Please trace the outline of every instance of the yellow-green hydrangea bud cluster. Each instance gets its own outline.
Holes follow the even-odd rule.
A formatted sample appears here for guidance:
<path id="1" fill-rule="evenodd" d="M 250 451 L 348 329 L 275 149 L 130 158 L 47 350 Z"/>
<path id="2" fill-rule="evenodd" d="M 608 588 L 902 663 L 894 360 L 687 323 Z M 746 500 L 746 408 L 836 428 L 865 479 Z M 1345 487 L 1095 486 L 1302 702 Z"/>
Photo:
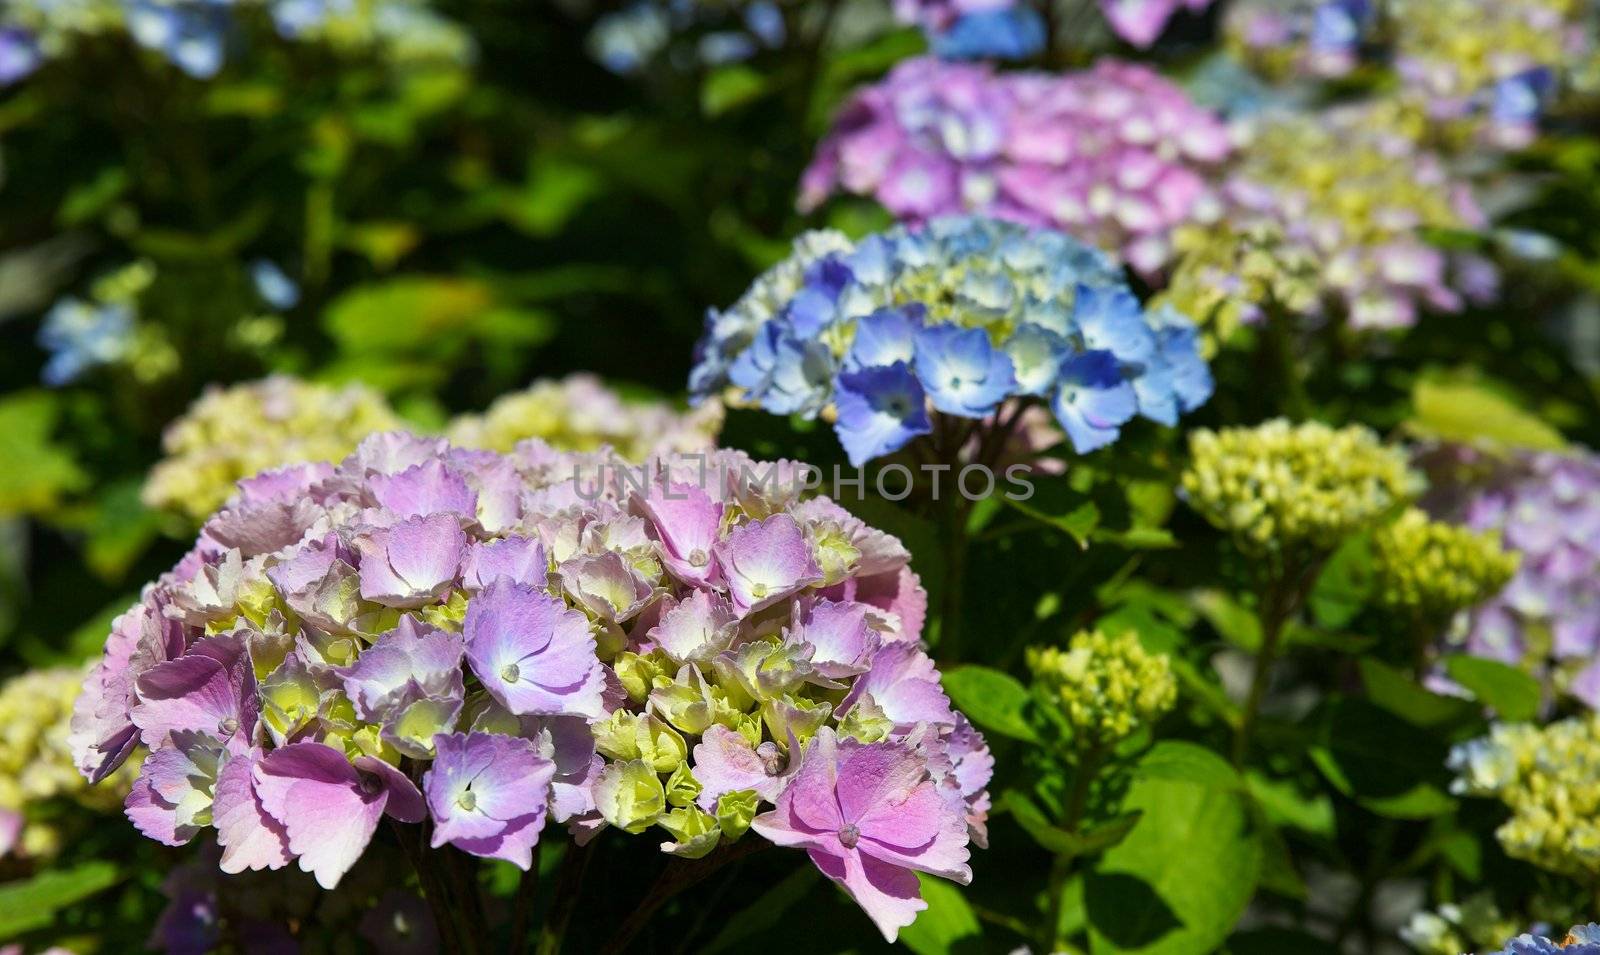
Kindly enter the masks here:
<path id="1" fill-rule="evenodd" d="M 524 390 L 497 398 L 483 414 L 462 415 L 451 421 L 446 435 L 455 445 L 508 452 L 521 440 L 536 438 L 559 450 L 589 452 L 608 445 L 622 458 L 638 462 L 654 455 L 710 450 L 723 424 L 723 406 L 709 400 L 689 412 L 679 412 L 664 402 L 626 401 L 592 375 L 576 373 L 560 380 L 541 379 Z"/>
<path id="2" fill-rule="evenodd" d="M 1422 510 L 1413 507 L 1373 534 L 1374 558 L 1380 600 L 1386 605 L 1432 618 L 1443 617 L 1485 601 L 1506 586 L 1519 564 L 1518 554 L 1502 549 L 1498 532 L 1480 532 L 1464 527 L 1430 520 Z"/>
<path id="3" fill-rule="evenodd" d="M 141 496 L 148 507 L 182 514 L 197 523 L 205 519 L 233 494 L 236 481 L 289 464 L 342 460 L 370 433 L 403 427 L 401 420 L 379 393 L 361 385 L 331 386 L 279 375 L 256 381 L 210 389 L 166 429 L 163 439 L 165 457 L 151 471 Z"/>
<path id="4" fill-rule="evenodd" d="M 1176 682 L 1167 656 L 1146 651 L 1131 631 L 1113 639 L 1098 630 L 1077 633 L 1066 647 L 1029 647 L 1025 656 L 1036 686 L 1050 706 L 1063 716 L 1086 745 L 1112 743 L 1155 721 L 1176 703 Z"/>
<path id="5" fill-rule="evenodd" d="M 1513 812 L 1495 833 L 1507 855 L 1592 883 L 1600 876 L 1600 713 L 1558 721 L 1542 728 L 1527 724 L 1504 724 L 1493 727 L 1490 735 L 1459 746 L 1450 754 L 1449 766 L 1458 773 L 1452 792 L 1497 798 Z"/>
<path id="6" fill-rule="evenodd" d="M 1232 535 L 1242 549 L 1257 555 L 1299 551 L 1330 552 L 1348 535 L 1369 529 L 1420 490 L 1420 477 L 1410 470 L 1403 452 L 1383 445 L 1374 431 L 1359 425 L 1336 429 L 1314 421 L 1296 425 L 1279 418 L 1255 427 L 1197 431 L 1190 436 L 1191 464 L 1180 479 L 1188 502 L 1214 525 Z"/>
<path id="7" fill-rule="evenodd" d="M 21 856 L 51 857 L 61 848 L 62 834 L 52 825 L 33 816 L 29 809 L 54 799 L 67 799 L 84 808 L 100 812 L 118 811 L 138 771 L 139 759 L 131 760 L 104 782 L 91 787 L 77 769 L 68 742 L 73 704 L 83 684 L 88 668 L 80 666 L 65 666 L 26 672 L 0 685 L 0 812 L 17 814 L 24 820 L 14 848 Z"/>

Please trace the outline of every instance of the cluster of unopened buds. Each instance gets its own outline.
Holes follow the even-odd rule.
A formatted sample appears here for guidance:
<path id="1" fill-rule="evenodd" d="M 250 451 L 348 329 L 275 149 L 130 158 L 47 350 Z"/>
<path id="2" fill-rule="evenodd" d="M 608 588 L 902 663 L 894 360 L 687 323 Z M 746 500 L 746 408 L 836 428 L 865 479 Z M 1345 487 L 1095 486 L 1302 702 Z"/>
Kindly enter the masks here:
<path id="1" fill-rule="evenodd" d="M 1600 810 L 1600 785 L 1593 770 L 1600 765 L 1600 715 L 1590 714 L 1558 721 L 1542 727 L 1523 723 L 1501 723 L 1493 725 L 1490 735 L 1459 745 L 1451 753 L 1448 765 L 1458 773 L 1451 791 L 1462 794 L 1499 799 L 1511 814 L 1495 833 L 1506 854 L 1589 883 L 1600 874 L 1600 826 L 1595 819 Z"/>
<path id="2" fill-rule="evenodd" d="M 1255 427 L 1196 431 L 1190 435 L 1191 462 L 1180 480 L 1187 502 L 1219 529 L 1229 534 L 1242 551 L 1263 556 L 1328 554 L 1349 536 L 1375 527 L 1394 514 L 1421 490 L 1422 477 L 1410 470 L 1404 451 L 1383 445 L 1376 433 L 1360 425 L 1336 429 L 1315 421 L 1296 425 L 1276 418 Z"/>
<path id="3" fill-rule="evenodd" d="M 73 718 L 73 756 L 91 781 L 108 776 L 141 742 L 151 750 L 125 808 L 145 835 L 176 846 L 214 828 L 224 872 L 298 865 L 330 888 L 357 862 L 385 816 L 406 824 L 431 820 L 432 843 L 528 867 L 546 821 L 563 822 L 581 843 L 605 829 L 664 832 L 663 852 L 699 858 L 753 830 L 776 844 L 803 848 L 891 937 L 923 908 L 914 870 L 967 882 L 968 841 L 982 842 L 991 759 L 980 735 L 952 707 L 919 641 L 927 598 L 900 543 L 821 497 L 802 498 L 793 463 L 759 464 L 736 452 L 664 458 L 627 469 L 606 454 L 563 454 L 533 440 L 504 455 L 396 432 L 371 436 L 340 464 L 297 465 L 240 482 L 238 493 L 205 526 L 194 549 L 115 623 L 102 660 L 87 679 Z"/>
<path id="4" fill-rule="evenodd" d="M 835 192 L 872 196 L 901 221 L 916 222 L 967 211 L 1066 231 L 1114 252 L 1145 275 L 1156 273 L 1172 255 L 1170 233 L 1176 226 L 1211 221 L 1221 212 L 1213 178 L 1232 148 L 1227 129 L 1218 117 L 1191 101 L 1181 88 L 1145 66 L 1105 58 L 1089 70 L 1071 73 L 997 72 L 992 65 L 951 63 L 925 57 L 902 62 L 882 83 L 858 91 L 843 109 L 802 180 L 800 206 L 810 210 Z"/>

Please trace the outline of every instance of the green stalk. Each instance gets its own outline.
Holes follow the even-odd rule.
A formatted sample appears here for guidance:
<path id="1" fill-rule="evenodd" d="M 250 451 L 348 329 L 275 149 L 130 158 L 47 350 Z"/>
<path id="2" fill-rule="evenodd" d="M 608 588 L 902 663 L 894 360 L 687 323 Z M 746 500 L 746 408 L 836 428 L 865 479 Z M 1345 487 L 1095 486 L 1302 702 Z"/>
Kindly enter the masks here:
<path id="1" fill-rule="evenodd" d="M 1046 918 L 1040 929 L 1040 941 L 1043 952 L 1056 952 L 1066 950 L 1067 940 L 1060 932 L 1060 927 L 1065 889 L 1073 870 L 1074 856 L 1064 853 L 1056 856 L 1053 862 L 1049 879 Z M 1078 761 L 1077 770 L 1060 825 L 1065 831 L 1076 834 L 1087 804 L 1087 798 L 1104 753 L 1104 746 L 1097 742 L 1084 750 Z"/>

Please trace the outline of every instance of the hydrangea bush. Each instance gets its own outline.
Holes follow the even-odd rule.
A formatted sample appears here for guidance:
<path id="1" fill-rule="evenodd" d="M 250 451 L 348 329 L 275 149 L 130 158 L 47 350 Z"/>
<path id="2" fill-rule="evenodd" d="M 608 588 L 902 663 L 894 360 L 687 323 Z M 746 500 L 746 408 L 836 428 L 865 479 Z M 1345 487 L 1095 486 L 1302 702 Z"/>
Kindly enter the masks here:
<path id="1" fill-rule="evenodd" d="M 565 824 L 580 844 L 606 829 L 654 834 L 662 852 L 697 859 L 747 835 L 806 850 L 825 875 L 842 885 L 891 939 L 923 909 L 915 871 L 968 882 L 968 843 L 983 843 L 990 759 L 982 737 L 953 708 L 919 642 L 927 600 L 903 546 L 822 497 L 802 499 L 793 464 L 759 464 L 735 452 L 658 459 L 647 475 L 607 468 L 613 457 L 564 454 L 530 441 L 504 456 L 395 432 L 369 436 L 341 465 L 300 465 L 251 477 L 205 526 L 194 549 L 118 620 L 74 710 L 72 745 L 79 769 L 93 782 L 114 773 L 138 744 L 151 750 L 125 806 L 131 822 L 150 839 L 178 846 L 213 828 L 224 873 L 297 865 L 330 890 L 358 862 L 385 816 L 471 855 L 506 860 L 526 870 L 547 823 Z"/>

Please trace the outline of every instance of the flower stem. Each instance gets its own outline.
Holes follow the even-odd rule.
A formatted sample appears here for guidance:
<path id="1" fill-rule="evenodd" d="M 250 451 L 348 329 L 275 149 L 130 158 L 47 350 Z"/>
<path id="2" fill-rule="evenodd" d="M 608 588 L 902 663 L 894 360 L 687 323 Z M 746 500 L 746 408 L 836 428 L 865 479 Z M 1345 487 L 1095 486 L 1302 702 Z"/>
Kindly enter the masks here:
<path id="1" fill-rule="evenodd" d="M 1315 560 L 1300 568 L 1289 567 L 1267 585 L 1262 599 L 1260 612 L 1261 630 L 1261 644 L 1256 656 L 1251 685 L 1235 733 L 1232 750 L 1232 761 L 1235 767 L 1242 766 L 1246 758 L 1274 663 L 1277 659 L 1285 626 L 1297 611 L 1322 564 Z"/>
<path id="2" fill-rule="evenodd" d="M 1074 855 L 1061 852 L 1053 861 L 1047 891 L 1046 917 L 1040 929 L 1040 941 L 1043 952 L 1056 952 L 1066 949 L 1066 940 L 1060 930 L 1064 894 L 1073 869 Z M 1088 796 L 1104 752 L 1104 746 L 1097 742 L 1082 751 L 1062 819 L 1062 828 L 1070 833 L 1076 833 L 1087 805 Z"/>
<path id="3" fill-rule="evenodd" d="M 581 846 L 574 843 L 567 847 L 557 879 L 554 897 L 546 914 L 536 951 L 538 955 L 558 955 L 562 948 L 566 932 L 577 904 L 586 872 L 594 853 L 592 842 Z"/>
<path id="4" fill-rule="evenodd" d="M 476 896 L 469 901 L 458 896 L 459 886 L 452 886 L 444 870 L 440 853 L 427 848 L 421 830 L 416 827 L 394 824 L 394 831 L 419 880 L 424 898 L 429 905 L 445 948 L 451 952 L 474 953 L 481 951 L 480 939 L 476 933 L 481 930 L 482 918 L 475 920 L 466 908 L 470 904 L 473 911 L 477 910 Z"/>

